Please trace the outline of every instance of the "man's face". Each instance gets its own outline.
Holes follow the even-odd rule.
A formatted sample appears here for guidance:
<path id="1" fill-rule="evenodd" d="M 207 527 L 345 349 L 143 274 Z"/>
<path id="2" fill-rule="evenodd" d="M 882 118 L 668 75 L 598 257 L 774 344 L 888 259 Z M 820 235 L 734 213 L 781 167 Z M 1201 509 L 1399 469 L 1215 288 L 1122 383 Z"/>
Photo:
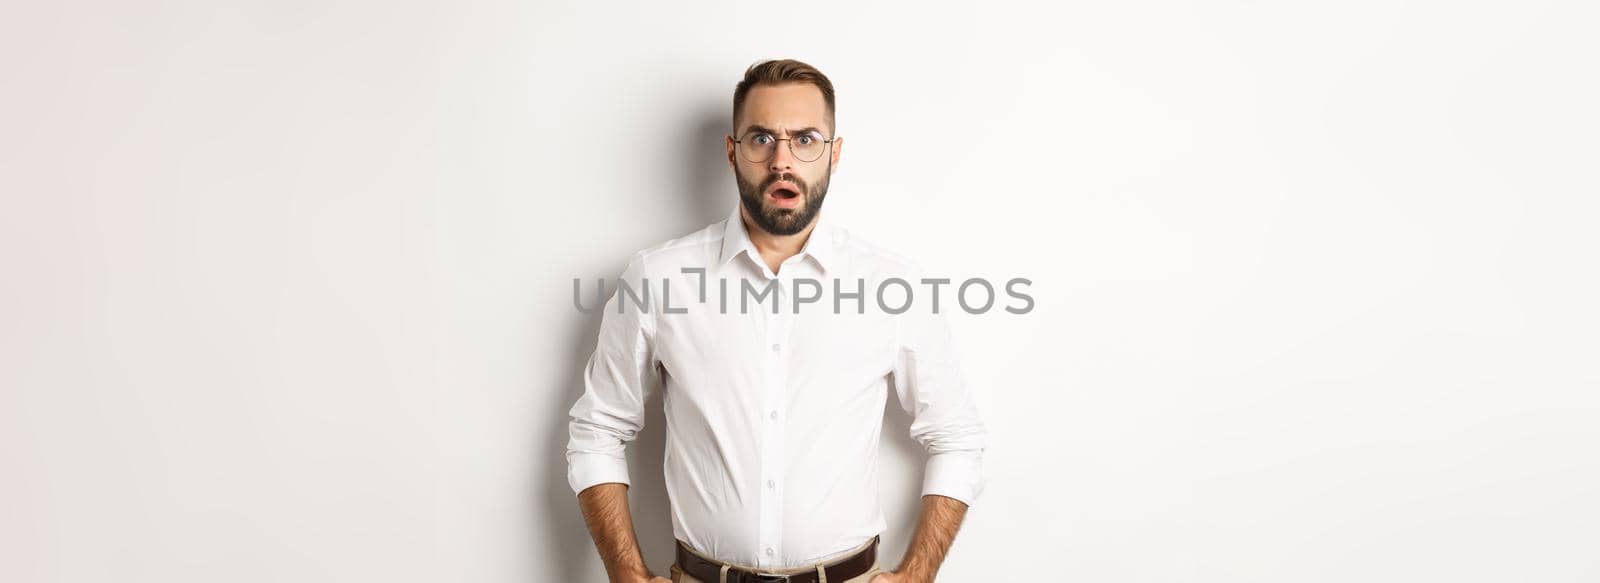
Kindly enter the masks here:
<path id="1" fill-rule="evenodd" d="M 795 150 L 803 150 L 802 144 L 835 138 L 827 124 L 826 104 L 820 90 L 807 82 L 756 86 L 748 92 L 735 130 L 737 135 L 726 139 L 727 155 L 738 185 L 742 204 L 755 223 L 763 230 L 776 235 L 792 235 L 805 230 L 819 211 L 828 189 L 832 167 L 838 163 L 842 141 L 821 145 L 821 155 L 809 162 L 795 156 Z M 746 149 L 753 151 L 764 144 L 774 146 L 772 156 L 764 162 L 751 162 Z M 791 150 L 792 140 L 803 140 Z"/>

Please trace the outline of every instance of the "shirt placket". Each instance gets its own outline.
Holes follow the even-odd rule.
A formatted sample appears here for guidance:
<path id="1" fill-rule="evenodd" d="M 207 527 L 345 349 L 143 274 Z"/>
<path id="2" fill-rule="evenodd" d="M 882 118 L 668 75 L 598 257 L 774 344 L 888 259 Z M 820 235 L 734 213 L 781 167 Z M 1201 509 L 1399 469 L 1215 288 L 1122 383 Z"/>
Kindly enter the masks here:
<path id="1" fill-rule="evenodd" d="M 783 495 L 786 484 L 784 472 L 785 446 L 784 422 L 786 418 L 787 388 L 791 348 L 788 343 L 793 316 L 787 308 L 790 294 L 785 278 L 773 277 L 777 289 L 774 295 L 779 307 L 775 315 L 769 307 L 761 312 L 766 320 L 765 381 L 762 394 L 762 465 L 760 508 L 760 566 L 770 568 L 776 566 L 783 555 L 782 539 L 783 523 Z"/>

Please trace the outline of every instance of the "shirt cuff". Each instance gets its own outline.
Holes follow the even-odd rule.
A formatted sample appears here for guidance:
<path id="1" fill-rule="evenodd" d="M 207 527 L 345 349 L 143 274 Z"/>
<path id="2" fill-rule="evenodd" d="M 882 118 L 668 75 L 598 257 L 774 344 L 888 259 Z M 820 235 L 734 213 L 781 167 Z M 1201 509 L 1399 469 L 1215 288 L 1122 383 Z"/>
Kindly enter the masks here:
<path id="1" fill-rule="evenodd" d="M 570 453 L 568 457 L 568 483 L 575 495 L 594 485 L 604 483 L 615 483 L 630 484 L 626 459 L 598 453 Z"/>
<path id="2" fill-rule="evenodd" d="M 958 500 L 970 506 L 975 502 L 981 493 L 984 485 L 981 470 L 981 454 L 972 452 L 947 452 L 929 455 L 926 464 L 922 495 L 934 494 Z"/>

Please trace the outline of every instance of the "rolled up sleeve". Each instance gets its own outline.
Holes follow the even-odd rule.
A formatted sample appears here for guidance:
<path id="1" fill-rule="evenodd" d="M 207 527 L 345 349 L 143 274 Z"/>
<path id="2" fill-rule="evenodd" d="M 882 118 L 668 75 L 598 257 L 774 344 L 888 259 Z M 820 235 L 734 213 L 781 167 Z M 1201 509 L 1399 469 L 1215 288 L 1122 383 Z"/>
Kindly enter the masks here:
<path id="1" fill-rule="evenodd" d="M 570 411 L 569 438 L 566 452 L 569 485 L 576 494 L 593 485 L 610 482 L 630 484 L 625 453 L 626 445 L 635 439 L 644 424 L 644 404 L 660 382 L 653 342 L 654 310 L 649 304 L 643 310 L 619 289 L 605 302 L 596 348 L 587 362 L 583 375 L 584 391 Z M 635 254 L 616 284 L 631 286 L 635 293 L 643 293 L 645 271 L 642 255 Z"/>
<path id="2" fill-rule="evenodd" d="M 936 494 L 959 500 L 971 506 L 981 494 L 985 481 L 982 470 L 982 458 L 987 442 L 987 432 L 976 405 L 971 388 L 962 370 L 947 320 L 943 314 L 933 314 L 927 305 L 919 305 L 899 316 L 897 330 L 897 350 L 893 373 L 895 391 L 902 407 L 913 419 L 909 433 L 928 453 L 922 495 Z"/>

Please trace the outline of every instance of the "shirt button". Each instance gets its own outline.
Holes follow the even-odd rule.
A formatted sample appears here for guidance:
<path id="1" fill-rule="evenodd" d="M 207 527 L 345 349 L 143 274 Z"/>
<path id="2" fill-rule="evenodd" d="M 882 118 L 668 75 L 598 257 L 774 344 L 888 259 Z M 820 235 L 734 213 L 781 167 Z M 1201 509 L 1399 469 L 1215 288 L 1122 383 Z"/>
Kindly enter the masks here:
<path id="1" fill-rule="evenodd" d="M 775 553 L 774 549 L 771 547 L 767 547 L 765 551 L 766 555 L 770 556 L 769 557 L 774 555 Z"/>
<path id="2" fill-rule="evenodd" d="M 767 481 L 767 485 L 769 489 L 775 487 L 775 481 L 770 479 Z"/>
<path id="3" fill-rule="evenodd" d="M 770 419 L 776 420 L 778 417 L 778 412 L 774 410 L 775 411 L 771 411 L 769 415 Z"/>
<path id="4" fill-rule="evenodd" d="M 780 351 L 782 345 L 778 344 L 774 344 L 771 346 L 771 350 L 775 352 Z"/>

